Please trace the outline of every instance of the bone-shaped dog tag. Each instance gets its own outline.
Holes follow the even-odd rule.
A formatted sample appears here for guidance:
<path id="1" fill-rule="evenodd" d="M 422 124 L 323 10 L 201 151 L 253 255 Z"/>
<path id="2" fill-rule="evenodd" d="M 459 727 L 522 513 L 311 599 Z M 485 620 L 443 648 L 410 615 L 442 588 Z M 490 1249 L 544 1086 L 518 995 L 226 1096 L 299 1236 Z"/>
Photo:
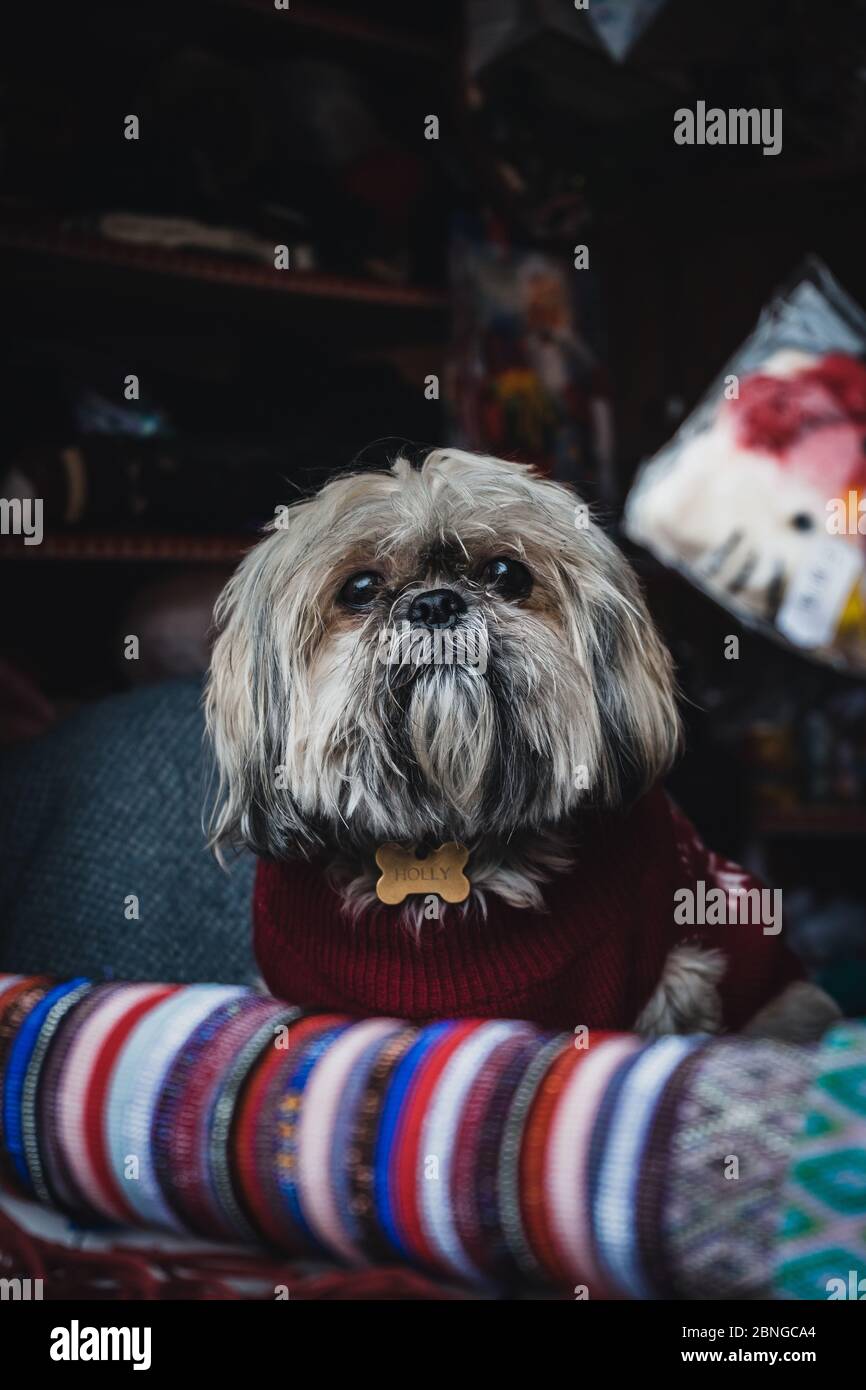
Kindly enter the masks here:
<path id="1" fill-rule="evenodd" d="M 388 905 L 398 905 L 409 895 L 437 893 L 447 903 L 461 903 L 470 893 L 470 882 L 462 871 L 470 854 L 464 845 L 454 842 L 447 842 L 421 860 L 411 849 L 406 849 L 395 843 L 389 842 L 377 848 L 375 859 L 382 873 L 376 884 L 376 891 L 380 901 Z"/>

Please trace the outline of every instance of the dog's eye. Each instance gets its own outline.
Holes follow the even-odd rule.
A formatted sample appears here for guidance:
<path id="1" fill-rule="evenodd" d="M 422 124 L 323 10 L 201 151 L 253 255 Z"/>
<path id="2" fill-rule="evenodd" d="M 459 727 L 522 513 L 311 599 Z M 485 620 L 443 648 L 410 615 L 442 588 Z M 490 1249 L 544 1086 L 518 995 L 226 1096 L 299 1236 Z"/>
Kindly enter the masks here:
<path id="1" fill-rule="evenodd" d="M 533 583 L 529 570 L 520 562 L 510 558 L 496 557 L 485 564 L 481 574 L 482 582 L 496 589 L 499 594 L 508 599 L 518 599 L 526 597 L 531 591 Z"/>
<path id="2" fill-rule="evenodd" d="M 379 592 L 384 581 L 382 576 L 375 572 L 360 572 L 350 577 L 344 584 L 339 593 L 339 601 L 348 607 L 358 609 L 362 608 L 371 604 Z"/>

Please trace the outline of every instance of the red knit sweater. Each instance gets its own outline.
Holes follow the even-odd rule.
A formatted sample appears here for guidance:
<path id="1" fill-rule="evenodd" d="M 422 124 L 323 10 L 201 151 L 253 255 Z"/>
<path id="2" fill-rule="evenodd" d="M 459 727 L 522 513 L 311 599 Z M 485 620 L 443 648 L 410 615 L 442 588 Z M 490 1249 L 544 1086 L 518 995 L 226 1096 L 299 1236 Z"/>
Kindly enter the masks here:
<path id="1" fill-rule="evenodd" d="M 674 918 L 676 889 L 724 889 L 761 887 L 741 869 L 706 850 L 691 826 L 658 787 L 623 815 L 598 818 L 579 845 L 574 868 L 543 887 L 547 913 L 515 909 L 488 894 L 486 921 L 473 906 L 465 917 L 449 909 L 442 922 L 425 923 L 419 942 L 397 919 L 399 909 L 378 904 L 352 925 L 318 864 L 260 862 L 254 900 L 254 948 L 265 982 L 274 994 L 307 1007 L 418 1020 L 464 1016 L 523 1018 L 551 1028 L 630 1029 L 659 982 L 668 952 L 679 942 L 690 941 L 724 950 L 728 964 L 721 991 L 726 1026 L 737 1029 L 801 970 L 779 935 L 766 935 L 761 924 L 678 925 Z"/>

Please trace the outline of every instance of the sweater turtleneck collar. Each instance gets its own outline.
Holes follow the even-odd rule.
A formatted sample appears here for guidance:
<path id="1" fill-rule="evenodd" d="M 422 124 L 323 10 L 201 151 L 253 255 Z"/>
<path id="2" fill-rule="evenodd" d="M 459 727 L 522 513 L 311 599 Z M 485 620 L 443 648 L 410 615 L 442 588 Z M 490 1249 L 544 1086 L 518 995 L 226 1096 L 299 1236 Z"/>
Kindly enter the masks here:
<path id="1" fill-rule="evenodd" d="M 256 955 L 266 983 L 275 994 L 310 1007 L 420 1019 L 451 1016 L 521 1017 L 555 1028 L 630 1026 L 658 980 L 668 947 L 675 860 L 670 811 L 664 794 L 655 790 L 624 815 L 599 818 L 579 845 L 573 868 L 542 887 L 547 912 L 514 908 L 493 894 L 485 894 L 485 911 L 473 900 L 464 911 L 448 907 L 441 922 L 425 922 L 417 934 L 407 927 L 399 909 L 376 902 L 351 921 L 320 863 L 296 861 L 260 863 L 254 905 Z"/>

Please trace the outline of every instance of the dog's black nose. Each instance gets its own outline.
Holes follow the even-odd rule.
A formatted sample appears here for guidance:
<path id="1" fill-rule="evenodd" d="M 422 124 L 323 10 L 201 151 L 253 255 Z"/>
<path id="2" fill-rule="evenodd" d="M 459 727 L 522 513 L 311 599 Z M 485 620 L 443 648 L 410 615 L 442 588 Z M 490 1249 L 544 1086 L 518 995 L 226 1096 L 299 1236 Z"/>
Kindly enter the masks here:
<path id="1" fill-rule="evenodd" d="M 409 610 L 409 619 L 411 623 L 432 628 L 453 627 L 457 618 L 467 611 L 467 606 L 460 594 L 451 589 L 443 588 L 424 592 L 414 599 Z"/>

